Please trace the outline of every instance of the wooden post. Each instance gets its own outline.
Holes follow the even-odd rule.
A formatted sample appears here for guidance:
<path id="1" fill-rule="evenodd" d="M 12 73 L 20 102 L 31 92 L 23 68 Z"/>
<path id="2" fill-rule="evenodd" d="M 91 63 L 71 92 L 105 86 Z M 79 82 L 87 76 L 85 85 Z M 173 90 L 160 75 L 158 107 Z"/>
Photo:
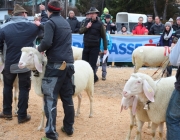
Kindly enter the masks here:
<path id="1" fill-rule="evenodd" d="M 115 62 L 112 62 L 111 66 L 114 67 Z"/>

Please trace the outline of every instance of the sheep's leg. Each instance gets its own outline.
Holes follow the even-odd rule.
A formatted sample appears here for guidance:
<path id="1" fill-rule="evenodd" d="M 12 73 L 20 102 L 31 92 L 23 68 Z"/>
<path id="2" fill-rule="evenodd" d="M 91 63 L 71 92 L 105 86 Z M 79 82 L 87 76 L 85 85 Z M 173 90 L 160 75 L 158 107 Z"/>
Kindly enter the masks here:
<path id="1" fill-rule="evenodd" d="M 132 113 L 132 109 L 130 109 L 130 126 L 129 131 L 126 137 L 126 140 L 130 140 L 132 130 L 135 124 L 136 118 Z"/>
<path id="2" fill-rule="evenodd" d="M 151 127 L 151 122 L 148 122 L 148 129 L 152 128 Z"/>
<path id="3" fill-rule="evenodd" d="M 80 113 L 80 109 L 82 98 L 81 92 L 80 94 L 78 94 L 77 98 L 78 96 L 78 106 L 77 111 L 75 116 L 78 117 Z"/>
<path id="4" fill-rule="evenodd" d="M 42 96 L 42 116 L 41 120 L 40 125 L 38 128 L 39 131 L 44 129 L 44 122 L 45 118 L 44 105 L 44 98 Z"/>
<path id="5" fill-rule="evenodd" d="M 160 140 L 163 140 L 163 129 L 164 123 L 160 123 L 159 128 L 159 134 Z"/>
<path id="6" fill-rule="evenodd" d="M 152 133 L 151 131 L 152 139 L 153 140 L 155 140 L 155 133 L 158 126 L 157 124 L 153 123 L 152 124 L 151 129 Z"/>
<path id="7" fill-rule="evenodd" d="M 141 140 L 141 134 L 142 128 L 144 124 L 144 122 L 143 122 L 139 120 L 138 119 L 138 124 L 137 133 L 135 139 L 136 140 Z"/>
<path id="8" fill-rule="evenodd" d="M 90 113 L 89 118 L 92 118 L 93 116 L 93 96 L 92 91 L 89 91 L 88 89 L 87 93 L 90 101 Z"/>
<path id="9" fill-rule="evenodd" d="M 13 94 L 14 98 L 13 96 L 14 100 L 15 110 L 14 111 L 15 115 L 19 115 L 17 114 L 18 108 L 17 102 L 18 98 L 18 95 L 19 91 L 18 86 L 14 86 L 13 89 L 14 87 L 14 93 Z"/>

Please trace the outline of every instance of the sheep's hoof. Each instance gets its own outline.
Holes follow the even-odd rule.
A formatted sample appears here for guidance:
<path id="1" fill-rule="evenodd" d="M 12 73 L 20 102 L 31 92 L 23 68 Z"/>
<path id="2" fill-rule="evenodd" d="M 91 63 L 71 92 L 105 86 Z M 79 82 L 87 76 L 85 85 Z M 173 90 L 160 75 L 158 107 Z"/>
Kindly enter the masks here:
<path id="1" fill-rule="evenodd" d="M 39 126 L 38 129 L 38 131 L 40 131 L 44 129 L 42 126 Z"/>
<path id="2" fill-rule="evenodd" d="M 93 118 L 93 115 L 89 115 L 89 118 Z"/>
<path id="3" fill-rule="evenodd" d="M 15 113 L 14 113 L 17 118 L 18 114 L 16 110 Z"/>

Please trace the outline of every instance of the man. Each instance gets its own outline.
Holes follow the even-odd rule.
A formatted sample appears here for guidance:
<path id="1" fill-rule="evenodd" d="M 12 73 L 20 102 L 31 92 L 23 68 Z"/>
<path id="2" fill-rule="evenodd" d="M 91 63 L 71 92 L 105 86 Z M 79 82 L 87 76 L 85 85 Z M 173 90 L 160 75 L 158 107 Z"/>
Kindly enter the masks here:
<path id="1" fill-rule="evenodd" d="M 148 15 L 147 17 L 147 21 L 148 22 L 144 23 L 144 27 L 145 25 L 149 32 L 151 27 L 154 23 L 153 22 L 153 16 L 152 15 Z"/>
<path id="2" fill-rule="evenodd" d="M 173 27 L 173 22 L 174 22 L 172 18 L 170 18 L 168 22 L 170 22 Z"/>
<path id="3" fill-rule="evenodd" d="M 17 4 L 16 4 L 14 8 L 14 12 L 13 15 L 14 15 L 8 23 L 1 25 L 0 30 L 0 50 L 4 52 L 3 55 L 6 55 L 5 62 L 5 66 L 3 72 L 2 71 L 3 77 L 3 81 L 4 85 L 3 92 L 3 110 L 0 114 L 0 118 L 4 118 L 10 120 L 12 119 L 12 93 L 13 83 L 16 77 L 18 76 L 19 82 L 19 91 L 18 114 L 18 123 L 23 123 L 29 121 L 31 118 L 31 116 L 27 114 L 28 103 L 30 86 L 30 80 L 31 72 L 27 69 L 20 70 L 18 67 L 18 63 L 20 59 L 21 53 L 21 48 L 29 46 L 33 46 L 33 42 L 35 39 L 39 31 L 39 28 L 34 24 L 28 21 L 27 16 L 27 12 L 24 8 Z M 7 48 L 5 47 L 3 46 L 7 46 Z"/>
<path id="4" fill-rule="evenodd" d="M 72 42 L 71 28 L 67 21 L 60 15 L 61 8 L 60 7 L 60 2 L 57 0 L 51 0 L 48 4 L 48 8 L 47 12 L 49 19 L 45 24 L 44 29 L 44 36 L 39 47 L 37 48 L 40 53 L 46 51 L 47 59 L 48 60 L 44 77 L 42 81 L 42 91 L 44 95 L 44 104 L 45 102 L 44 108 L 47 121 L 45 130 L 46 136 L 41 139 L 44 140 L 58 140 L 58 135 L 56 131 L 56 125 L 57 105 L 59 95 L 63 104 L 64 111 L 65 117 L 64 115 L 63 126 L 61 129 L 64 132 L 69 136 L 73 135 L 74 113 L 74 107 L 72 97 L 74 93 L 72 82 L 72 76 L 74 73 L 74 69 L 73 62 L 74 64 L 73 54 L 71 46 Z M 63 70 L 59 70 L 63 62 L 64 60 L 68 66 Z"/>
<path id="5" fill-rule="evenodd" d="M 176 31 L 180 29 L 180 17 L 177 17 L 176 20 L 176 24 L 172 26 L 173 30 Z"/>
<path id="6" fill-rule="evenodd" d="M 145 33 L 146 28 L 143 24 L 143 17 L 139 17 L 138 20 L 138 24 L 134 26 L 133 30 L 132 31 L 133 34 L 136 35 L 144 35 Z"/>
<path id="7" fill-rule="evenodd" d="M 91 17 L 91 19 L 87 20 L 84 25 L 84 26 L 81 27 L 79 31 L 81 35 L 82 34 L 84 33 L 84 37 L 83 39 L 84 43 L 84 47 L 83 52 L 82 59 L 88 62 L 91 66 L 94 72 L 94 82 L 97 82 L 98 80 L 98 78 L 96 74 L 96 64 L 100 49 L 100 43 L 101 37 L 103 40 L 104 54 L 108 53 L 107 52 L 107 45 L 106 34 L 103 23 L 100 21 L 99 21 L 97 17 L 99 12 L 95 7 L 91 7 L 89 11 L 89 13 Z"/>
<path id="8" fill-rule="evenodd" d="M 79 22 L 75 16 L 74 11 L 69 11 L 69 16 L 67 20 L 70 25 L 72 32 L 73 33 L 78 33 L 80 27 L 78 26 L 80 26 Z"/>
<path id="9" fill-rule="evenodd" d="M 89 13 L 87 11 L 85 14 L 86 18 L 82 20 L 81 25 L 80 23 L 80 27 L 82 27 L 86 21 L 87 20 L 91 18 Z"/>
<path id="10" fill-rule="evenodd" d="M 116 25 L 115 24 L 111 22 L 111 16 L 112 15 L 108 14 L 106 15 L 105 16 L 105 21 L 104 25 L 106 26 L 106 31 L 107 31 L 111 34 L 115 34 L 117 32 Z"/>
<path id="11" fill-rule="evenodd" d="M 173 92 L 167 108 L 166 114 L 166 118 L 167 134 L 166 139 L 169 140 L 180 140 L 180 107 L 180 67 L 178 66 L 178 71 L 177 69 L 176 77 L 175 88 Z M 170 63 L 175 66 L 180 65 L 179 64 L 179 57 L 180 51 L 179 47 L 180 43 L 180 40 L 178 40 L 177 44 L 172 44 L 172 48 L 173 48 L 169 57 Z M 174 49 L 173 47 L 174 45 Z"/>
<path id="12" fill-rule="evenodd" d="M 155 21 L 154 25 L 151 26 L 150 31 L 149 30 L 150 35 L 161 35 L 163 33 L 164 29 L 164 24 L 161 23 L 160 20 L 159 16 L 157 16 L 155 17 Z"/>

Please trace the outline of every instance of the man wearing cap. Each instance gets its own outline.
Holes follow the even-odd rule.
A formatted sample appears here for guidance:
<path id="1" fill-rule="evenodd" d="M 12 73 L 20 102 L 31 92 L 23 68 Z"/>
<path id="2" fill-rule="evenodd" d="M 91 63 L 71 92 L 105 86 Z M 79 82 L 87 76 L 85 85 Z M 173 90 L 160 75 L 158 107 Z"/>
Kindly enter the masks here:
<path id="1" fill-rule="evenodd" d="M 107 52 L 107 46 L 106 31 L 105 31 L 103 23 L 100 21 L 99 21 L 97 17 L 99 12 L 95 7 L 91 7 L 89 11 L 91 18 L 85 22 L 84 26 L 81 27 L 79 31 L 81 35 L 82 34 L 84 33 L 84 37 L 83 39 L 84 43 L 84 47 L 83 52 L 82 59 L 88 62 L 91 66 L 94 72 L 94 82 L 97 82 L 98 80 L 98 78 L 96 74 L 96 64 L 100 49 L 99 49 L 101 38 L 103 39 L 104 54 L 108 53 Z"/>
<path id="2" fill-rule="evenodd" d="M 75 16 L 75 15 L 74 11 L 70 10 L 72 11 L 69 11 L 69 15 L 67 16 L 69 16 L 67 20 L 70 25 L 72 32 L 73 33 L 78 33 L 80 27 L 80 23 L 79 22 Z"/>
<path id="3" fill-rule="evenodd" d="M 180 17 L 177 17 L 176 20 L 176 24 L 172 26 L 173 30 L 176 31 L 180 29 Z"/>
<path id="4" fill-rule="evenodd" d="M 72 135 L 74 131 L 73 127 L 74 121 L 74 106 L 72 97 L 74 93 L 74 88 L 72 82 L 72 76 L 74 73 L 74 67 L 73 63 L 74 63 L 72 48 L 71 46 L 72 42 L 71 28 L 67 21 L 60 15 L 61 8 L 59 0 L 51 0 L 48 4 L 48 8 L 47 12 L 49 19 L 45 24 L 44 29 L 44 36 L 39 47 L 37 48 L 40 53 L 46 51 L 47 63 L 44 77 L 42 80 L 42 92 L 44 95 L 44 108 L 47 121 L 45 130 L 46 136 L 41 139 L 44 140 L 58 140 L 58 134 L 56 131 L 56 123 L 57 105 L 58 97 L 60 96 L 63 105 L 64 113 L 63 125 L 61 129 L 64 132 L 69 136 L 73 136 Z M 66 66 L 64 70 L 59 70 L 59 67 L 66 62 Z"/>
<path id="5" fill-rule="evenodd" d="M 112 24 L 111 17 L 111 16 L 112 15 L 109 14 L 105 15 L 105 20 L 104 24 L 106 27 L 106 31 L 107 31 L 111 34 L 115 34 L 117 31 L 116 26 L 113 22 Z"/>
<path id="6" fill-rule="evenodd" d="M 0 51 L 3 51 L 5 62 L 4 70 L 3 71 L 2 70 L 4 87 L 3 92 L 3 110 L 0 114 L 0 118 L 4 118 L 10 120 L 12 119 L 12 93 L 13 83 L 17 76 L 18 76 L 19 82 L 18 113 L 17 111 L 18 117 L 18 123 L 23 123 L 29 121 L 31 118 L 31 116 L 27 114 L 28 103 L 30 86 L 30 80 L 31 72 L 27 69 L 19 69 L 18 67 L 18 63 L 20 59 L 21 54 L 21 50 L 23 47 L 34 46 L 33 42 L 35 39 L 39 31 L 39 28 L 34 24 L 28 21 L 27 16 L 27 12 L 24 8 L 17 4 L 16 4 L 14 8 L 14 11 L 13 16 L 10 21 L 0 26 Z"/>

